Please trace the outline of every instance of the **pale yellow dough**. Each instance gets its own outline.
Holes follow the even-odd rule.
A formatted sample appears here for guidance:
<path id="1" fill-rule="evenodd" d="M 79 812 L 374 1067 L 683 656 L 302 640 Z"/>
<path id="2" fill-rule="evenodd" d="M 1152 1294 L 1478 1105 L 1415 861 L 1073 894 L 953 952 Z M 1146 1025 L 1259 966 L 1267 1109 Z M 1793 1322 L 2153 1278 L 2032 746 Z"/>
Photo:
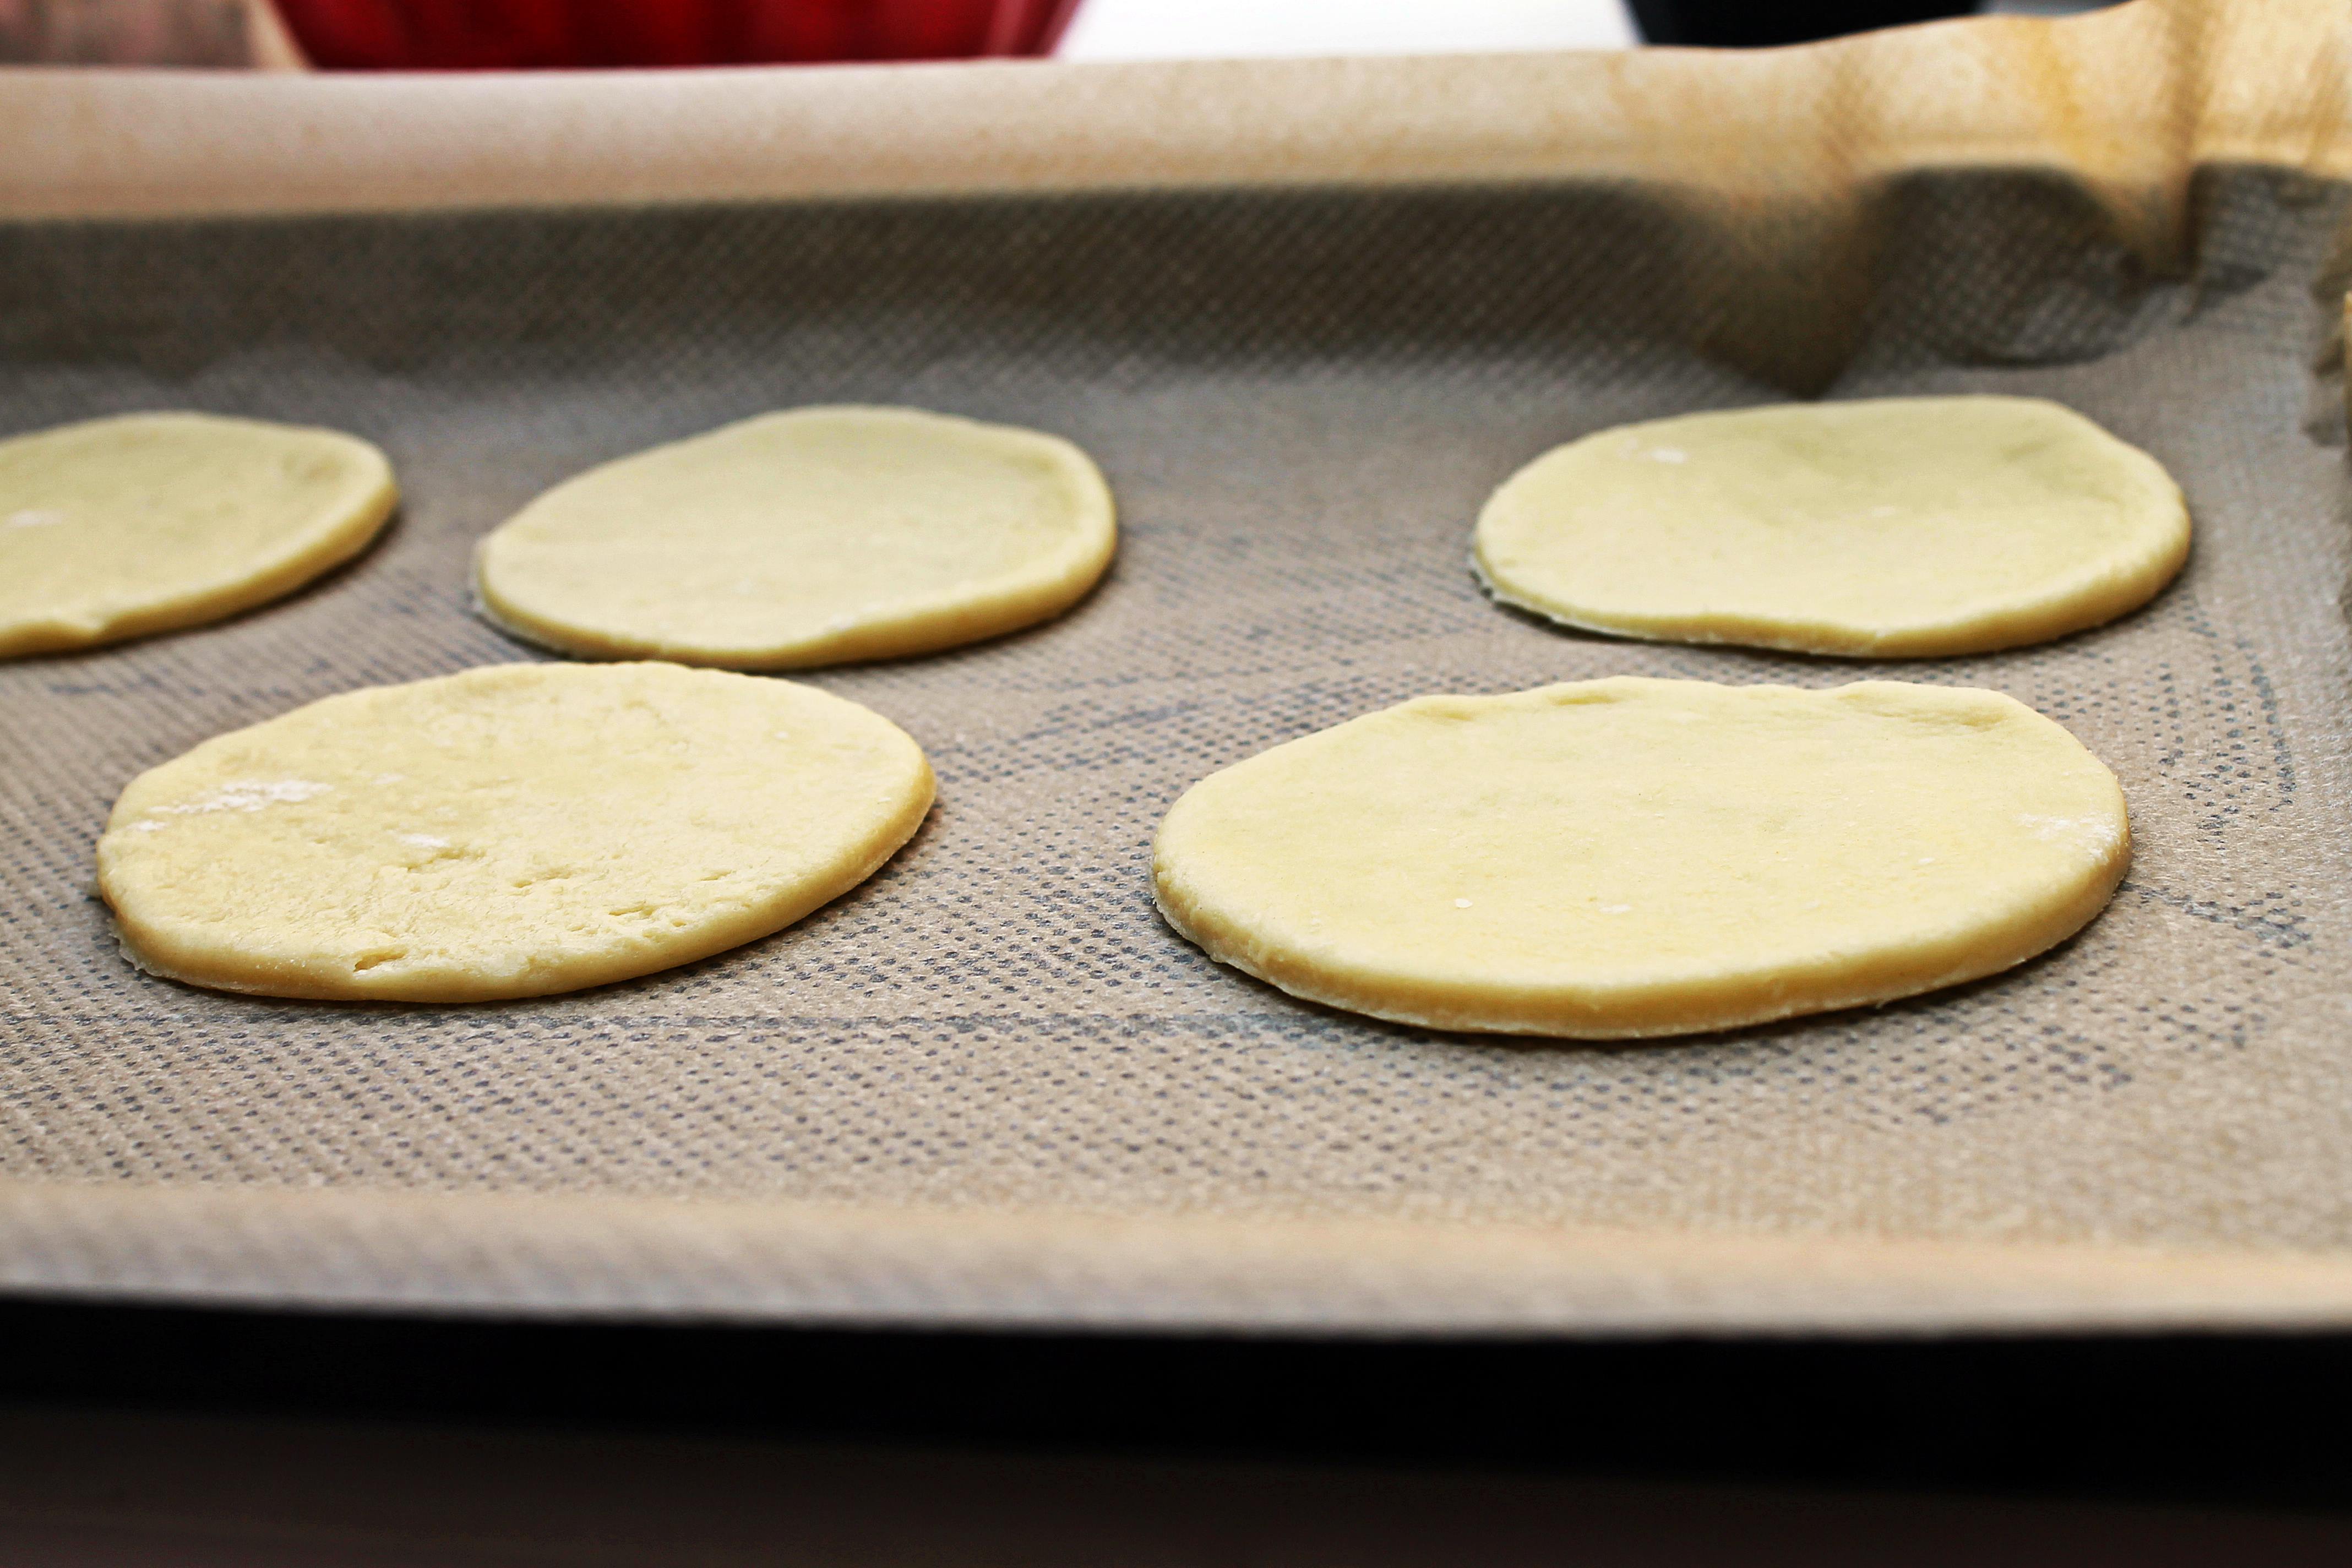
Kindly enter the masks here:
<path id="1" fill-rule="evenodd" d="M 1473 568 L 1496 599 L 1580 628 L 1651 639 L 1748 645 L 1833 655 L 1897 657 L 1957 655 L 2038 642 L 2105 623 L 2146 603 L 2179 572 L 2189 550 L 2190 521 L 2179 489 L 2158 462 L 2072 411 L 2043 400 L 2002 396 L 1954 396 L 1790 405 L 1690 416 L 1613 428 L 1556 449 L 1517 472 L 1489 500 L 1475 526 Z"/>
<path id="2" fill-rule="evenodd" d="M 593 657 L 645 656 L 744 669 L 798 668 L 924 653 L 999 635 L 1055 616 L 1081 598 L 1108 565 L 1115 545 L 1114 502 L 1098 469 L 1076 445 L 1046 434 L 906 409 L 834 405 L 768 415 L 609 463 L 551 489 L 482 541 L 476 565 L 477 592 L 488 616 L 516 634 L 562 651 Z"/>
<path id="3" fill-rule="evenodd" d="M 391 467 L 382 452 L 365 441 L 328 430 L 187 413 L 161 413 L 98 419 L 0 440 L 0 657 L 66 650 L 215 621 L 289 593 L 358 553 L 380 531 L 397 501 Z"/>
<path id="4" fill-rule="evenodd" d="M 98 848 L 99 881 L 129 955 L 143 969 L 199 985 L 289 997 L 448 1002 L 528 996 L 590 986 L 682 964 L 773 932 L 862 882 L 915 832 L 933 796 L 932 774 L 917 743 L 889 721 L 858 705 L 797 683 L 647 663 L 613 666 L 509 665 L 333 697 L 208 742 L 134 780 L 119 799 Z"/>
<path id="5" fill-rule="evenodd" d="M 1277 747 L 1199 782 L 1167 813 L 1155 847 L 1156 897 L 1169 922 L 1214 957 L 1307 999 L 1421 1026 L 1600 1038 L 1669 1036 L 1890 1000 L 2000 972 L 2065 939 L 2097 914 L 2126 870 L 2130 839 L 2124 799 L 2114 775 L 2063 728 L 2006 696 L 1984 690 L 1869 681 L 1828 691 L 1624 678 L 1566 684 L 1498 697 L 1423 697 Z"/>

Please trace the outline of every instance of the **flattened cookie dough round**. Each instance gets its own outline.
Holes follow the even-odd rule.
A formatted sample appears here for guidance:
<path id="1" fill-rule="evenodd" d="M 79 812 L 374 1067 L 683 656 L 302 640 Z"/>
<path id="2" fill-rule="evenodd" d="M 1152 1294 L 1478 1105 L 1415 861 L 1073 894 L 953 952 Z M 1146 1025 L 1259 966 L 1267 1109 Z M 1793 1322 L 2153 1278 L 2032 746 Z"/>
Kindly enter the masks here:
<path id="1" fill-rule="evenodd" d="M 163 976 L 223 990 L 321 999 L 466 1002 L 566 992 L 683 964 L 778 931 L 863 881 L 914 833 L 933 798 L 932 773 L 913 740 L 861 705 L 792 682 L 647 663 L 614 666 L 509 665 L 333 697 L 208 742 L 134 780 L 119 799 L 98 848 L 99 881 L 131 959 Z"/>
<path id="2" fill-rule="evenodd" d="M 1656 640 L 1739 644 L 1824 654 L 1900 658 L 1957 655 L 2030 644 L 2102 624 L 2147 603 L 2178 573 L 2189 552 L 2191 524 L 2179 488 L 2156 460 L 2066 408 L 2037 398 L 1953 396 L 1787 405 L 1672 418 L 1610 429 L 1551 451 L 1510 478 L 1486 504 L 1475 529 L 1473 568 L 1497 600 L 1580 628 Z"/>
<path id="3" fill-rule="evenodd" d="M 391 467 L 382 452 L 365 441 L 335 431 L 189 413 L 158 413 L 97 419 L 0 440 L 0 657 L 64 650 L 216 621 L 291 592 L 361 552 L 388 521 L 397 500 Z"/>
<path id="4" fill-rule="evenodd" d="M 1424 1026 L 1607 1039 L 1678 1035 L 1890 1000 L 1995 973 L 2064 940 L 2100 911 L 2130 858 L 2126 805 L 2113 773 L 2059 725 L 1994 691 L 1869 681 L 1826 691 L 1625 678 L 1572 683 L 1497 697 L 1426 696 L 1280 746 L 1202 780 L 1180 798 L 1161 824 L 1154 857 L 1158 903 L 1173 928 L 1217 959 L 1309 1000 Z"/>
<path id="5" fill-rule="evenodd" d="M 508 630 L 552 648 L 590 657 L 644 656 L 743 669 L 801 668 L 929 652 L 995 636 L 1055 616 L 1085 595 L 1108 565 L 1115 545 L 1114 502 L 1097 466 L 1073 443 L 1033 431 L 899 408 L 828 405 L 763 416 L 604 465 L 544 493 L 481 542 L 476 584 L 485 613 Z"/>

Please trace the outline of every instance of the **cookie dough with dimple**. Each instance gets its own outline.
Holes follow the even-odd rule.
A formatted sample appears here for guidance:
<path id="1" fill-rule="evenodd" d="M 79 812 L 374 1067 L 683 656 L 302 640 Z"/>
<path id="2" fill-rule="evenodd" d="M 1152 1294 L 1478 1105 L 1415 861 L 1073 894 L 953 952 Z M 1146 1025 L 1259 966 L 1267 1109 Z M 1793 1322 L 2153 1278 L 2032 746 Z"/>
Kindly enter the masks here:
<path id="1" fill-rule="evenodd" d="M 1071 442 L 1034 431 L 900 408 L 828 405 L 768 415 L 606 464 L 551 489 L 482 541 L 475 570 L 478 599 L 491 619 L 519 636 L 564 652 L 593 657 L 638 656 L 744 669 L 799 668 L 926 653 L 1009 632 L 1057 616 L 1084 595 L 1108 567 L 1115 546 L 1114 502 L 1096 465 Z"/>
<path id="2" fill-rule="evenodd" d="M 1985 690 L 1872 681 L 1823 690 L 1618 677 L 1492 697 L 1426 696 L 1275 748 L 1195 784 L 1165 816 L 1155 847 L 1156 898 L 1168 921 L 1212 956 L 1304 998 L 1391 1020 L 1437 1028 L 1606 1039 L 1679 1035 L 1891 1000 L 1998 973 L 2064 940 L 2101 910 L 2126 868 L 2131 838 L 2115 775 L 2062 727 L 2007 696 Z"/>
<path id="3" fill-rule="evenodd" d="M 216 621 L 291 592 L 360 552 L 389 520 L 397 498 L 392 470 L 383 452 L 365 441 L 335 431 L 190 413 L 152 413 L 97 419 L 0 440 L 0 657 L 60 651 Z"/>
<path id="4" fill-rule="evenodd" d="M 614 666 L 510 665 L 332 697 L 210 741 L 135 779 L 121 795 L 98 847 L 99 882 L 131 960 L 167 978 L 231 991 L 319 999 L 467 1002 L 571 991 L 682 964 L 777 931 L 865 880 L 916 831 L 933 797 L 932 773 L 915 742 L 864 707 L 798 683 L 646 662 Z"/>
<path id="5" fill-rule="evenodd" d="M 1475 529 L 1473 568 L 1496 599 L 1578 628 L 1649 639 L 1746 645 L 1832 655 L 1909 658 L 1956 655 L 2031 644 L 2100 625 L 2146 604 L 2179 571 L 2189 549 L 2190 521 L 2179 488 L 2156 460 L 2063 406 L 2034 398 L 1977 395 L 1795 405 L 1683 416 L 1610 429 L 1556 449 L 1517 472 L 1487 502 Z"/>

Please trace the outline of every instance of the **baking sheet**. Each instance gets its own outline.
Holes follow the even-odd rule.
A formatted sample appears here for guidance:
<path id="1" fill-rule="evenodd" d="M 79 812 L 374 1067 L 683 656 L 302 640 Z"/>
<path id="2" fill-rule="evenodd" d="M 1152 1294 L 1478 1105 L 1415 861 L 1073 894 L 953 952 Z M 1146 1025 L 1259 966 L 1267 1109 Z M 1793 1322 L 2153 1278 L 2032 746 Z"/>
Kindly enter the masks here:
<path id="1" fill-rule="evenodd" d="M 302 595 L 218 627 L 0 669 L 0 1282 L 18 1289 L 262 1302 L 830 1321 L 1452 1330 L 2341 1322 L 2352 1319 L 2352 1014 L 2342 405 L 2328 362 L 2336 247 L 2352 195 L 2316 159 L 2257 166 L 2210 157 L 2140 203 L 2080 169 L 1969 164 L 1879 174 L 1798 226 L 1836 239 L 1814 270 L 1782 268 L 1787 216 L 1626 178 L 23 223 L 0 228 L 0 431 L 164 405 L 342 425 L 391 452 L 407 502 L 383 545 Z M 593 463 L 764 408 L 839 399 L 902 402 L 1059 431 L 1097 455 L 1122 505 L 1122 553 L 1102 589 L 1060 622 L 955 655 L 808 676 L 907 726 L 939 770 L 940 804 L 921 835 L 872 883 L 783 934 L 683 971 L 568 997 L 473 1008 L 336 1007 L 212 996 L 130 970 L 89 889 L 91 842 L 121 784 L 206 736 L 336 691 L 534 655 L 466 613 L 467 549 L 538 489 Z M 2119 773 L 2135 814 L 2137 863 L 2111 910 L 2077 940 L 2006 977 L 1887 1008 L 1639 1048 L 1507 1043 L 1388 1027 L 1301 1004 L 1209 963 L 1156 920 L 1147 874 L 1152 824 L 1186 784 L 1268 745 L 1423 691 L 1495 691 L 1617 672 L 1826 685 L 1873 676 L 1997 687 L 2063 721 Z M 1484 602 L 1464 565 L 1470 519 L 1491 486 L 1545 447 L 1617 422 L 1822 390 L 1834 396 L 2000 390 L 2058 397 L 2158 456 L 2184 483 L 2200 531 L 2183 579 L 2142 614 L 2049 647 L 1970 659 L 1859 664 L 1564 635 Z"/>

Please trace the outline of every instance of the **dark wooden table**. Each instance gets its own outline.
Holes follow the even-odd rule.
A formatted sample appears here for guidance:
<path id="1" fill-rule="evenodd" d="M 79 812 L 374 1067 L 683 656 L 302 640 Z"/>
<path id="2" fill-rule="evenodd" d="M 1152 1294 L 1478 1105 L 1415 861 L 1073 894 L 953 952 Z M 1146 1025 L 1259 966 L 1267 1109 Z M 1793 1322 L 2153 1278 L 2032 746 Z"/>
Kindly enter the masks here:
<path id="1" fill-rule="evenodd" d="M 2352 1466 L 2342 1427 L 2352 1339 L 2318 1337 L 1831 1342 L 1367 1343 L 548 1325 L 303 1317 L 21 1303 L 0 1307 L 0 1562 L 13 1568 L 79 1565 L 624 1563 L 1304 1565 L 1728 1564 L 2292 1564 L 2352 1563 Z"/>

